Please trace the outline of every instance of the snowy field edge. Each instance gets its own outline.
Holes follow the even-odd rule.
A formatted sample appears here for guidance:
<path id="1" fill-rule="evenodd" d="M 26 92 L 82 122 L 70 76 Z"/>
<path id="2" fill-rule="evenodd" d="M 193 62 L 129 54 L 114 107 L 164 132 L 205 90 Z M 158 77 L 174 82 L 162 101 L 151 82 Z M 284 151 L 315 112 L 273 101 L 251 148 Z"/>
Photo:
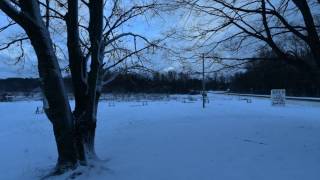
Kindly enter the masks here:
<path id="1" fill-rule="evenodd" d="M 272 107 L 269 99 L 253 98 L 251 103 L 242 100 L 237 96 L 229 96 L 221 94 L 209 94 L 210 102 L 205 110 L 201 108 L 200 96 L 182 96 L 176 95 L 169 99 L 163 100 L 143 101 L 102 101 L 99 107 L 97 137 L 96 142 L 97 152 L 102 162 L 95 163 L 93 168 L 80 168 L 76 170 L 82 173 L 77 179 L 144 180 L 188 180 L 210 180 L 214 179 L 227 180 L 299 180 L 303 179 L 318 180 L 320 176 L 318 169 L 320 165 L 320 136 L 319 103 L 289 101 L 285 107 Z M 0 159 L 4 161 L 0 166 L 0 179 L 8 180 L 29 179 L 40 179 L 54 167 L 57 157 L 51 125 L 43 114 L 35 114 L 36 107 L 41 106 L 41 101 L 18 101 L 20 102 L 0 103 L 0 112 L 3 124 L 0 128 L 0 140 L 1 148 Z M 51 179 L 66 179 L 71 175 L 69 174 Z"/>

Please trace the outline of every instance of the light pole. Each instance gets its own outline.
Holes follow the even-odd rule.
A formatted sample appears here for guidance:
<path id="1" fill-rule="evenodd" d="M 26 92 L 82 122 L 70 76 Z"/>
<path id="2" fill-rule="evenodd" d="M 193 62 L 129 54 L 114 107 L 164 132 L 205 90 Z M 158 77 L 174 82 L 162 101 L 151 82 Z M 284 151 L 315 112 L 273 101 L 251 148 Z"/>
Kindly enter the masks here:
<path id="1" fill-rule="evenodd" d="M 203 108 L 205 108 L 205 105 L 207 96 L 206 91 L 205 76 L 205 56 L 206 55 L 202 54 L 202 96 L 203 104 Z"/>

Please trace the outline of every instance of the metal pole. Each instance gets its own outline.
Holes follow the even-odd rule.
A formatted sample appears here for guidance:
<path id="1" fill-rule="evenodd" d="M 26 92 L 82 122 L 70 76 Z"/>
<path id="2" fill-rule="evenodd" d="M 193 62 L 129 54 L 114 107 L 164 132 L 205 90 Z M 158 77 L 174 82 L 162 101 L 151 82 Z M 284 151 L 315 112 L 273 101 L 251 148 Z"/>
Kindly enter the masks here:
<path id="1" fill-rule="evenodd" d="M 205 99 L 206 101 L 205 97 L 206 99 L 205 94 L 205 88 L 206 90 L 205 85 L 205 62 L 204 64 L 205 58 L 203 53 L 202 58 L 202 89 L 203 103 L 203 108 L 205 108 Z"/>

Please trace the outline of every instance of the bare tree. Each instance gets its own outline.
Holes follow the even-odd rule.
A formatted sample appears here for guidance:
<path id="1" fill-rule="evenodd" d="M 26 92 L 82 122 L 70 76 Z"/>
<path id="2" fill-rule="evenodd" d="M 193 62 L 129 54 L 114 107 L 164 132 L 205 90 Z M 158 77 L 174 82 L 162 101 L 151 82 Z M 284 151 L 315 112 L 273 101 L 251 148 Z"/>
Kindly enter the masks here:
<path id="1" fill-rule="evenodd" d="M 57 143 L 59 155 L 55 173 L 59 174 L 70 168 L 75 168 L 78 162 L 83 165 L 87 164 L 88 160 L 96 158 L 94 146 L 98 104 L 101 93 L 102 87 L 113 80 L 122 70 L 126 70 L 130 68 L 142 68 L 144 59 L 142 52 L 152 49 L 161 41 L 150 41 L 145 37 L 130 31 L 124 32 L 119 30 L 127 23 L 136 17 L 143 15 L 148 11 L 155 10 L 157 3 L 152 1 L 150 3 L 140 4 L 133 3 L 129 8 L 121 7 L 121 2 L 117 0 L 110 1 L 96 0 L 83 1 L 75 0 L 62 1 L 64 0 L 46 1 L 44 2 L 35 0 L 29 1 L 22 1 L 6 0 L 0 2 L 0 9 L 9 17 L 14 21 L 8 21 L 8 24 L 1 28 L 3 31 L 17 24 L 25 30 L 26 35 L 15 39 L 2 46 L 2 49 L 10 48 L 11 45 L 29 39 L 37 55 L 39 67 L 39 72 L 45 97 L 48 102 L 48 107 L 46 107 L 46 113 L 53 125 Z M 75 108 L 72 113 L 65 90 L 56 53 L 59 47 L 50 36 L 50 28 L 53 33 L 62 27 L 57 27 L 52 25 L 56 20 L 65 24 L 66 29 L 69 66 L 71 74 L 75 99 Z M 109 71 L 125 63 L 112 78 L 106 78 Z M 110 6 L 110 12 L 106 13 L 107 6 Z M 89 14 L 82 15 L 81 13 L 87 11 Z M 90 72 L 87 67 L 89 61 L 90 63 Z M 122 43 L 125 40 L 133 44 Z M 44 15 L 41 14 L 43 9 L 45 11 Z"/>
<path id="2" fill-rule="evenodd" d="M 106 72 L 120 64 L 133 56 L 139 56 L 139 53 L 149 48 L 156 46 L 156 42 L 150 42 L 143 36 L 129 32 L 118 33 L 116 32 L 122 24 L 137 16 L 142 14 L 155 7 L 155 3 L 144 5 L 135 5 L 127 10 L 123 10 L 119 9 L 119 1 L 113 1 L 111 11 L 108 16 L 104 15 L 104 6 L 103 1 L 90 1 L 84 4 L 89 9 L 90 17 L 88 26 L 81 26 L 89 33 L 88 40 L 80 38 L 79 33 L 80 29 L 79 25 L 77 7 L 78 2 L 73 0 L 68 2 L 67 24 L 68 34 L 68 42 L 70 69 L 72 74 L 76 105 L 74 115 L 76 119 L 78 130 L 77 132 L 81 138 L 77 143 L 78 149 L 82 149 L 79 154 L 82 160 L 89 158 L 96 158 L 94 147 L 94 142 L 98 104 L 101 93 L 102 87 L 114 79 L 118 73 L 106 80 Z M 120 47 L 118 41 L 129 36 L 134 38 L 134 47 L 137 47 L 136 42 L 137 37 L 146 42 L 146 46 L 139 49 L 135 48 L 132 50 L 126 47 Z M 89 57 L 91 60 L 90 71 L 87 73 L 87 63 Z M 105 56 L 109 54 L 116 54 L 119 56 Z M 115 59 L 110 65 L 109 58 Z M 90 42 L 90 44 L 82 43 L 83 41 Z M 131 67 L 135 66 L 137 64 L 132 64 Z M 85 48 L 88 51 L 84 52 Z"/>
<path id="3" fill-rule="evenodd" d="M 199 23 L 187 27 L 187 34 L 182 37 L 193 41 L 192 49 L 202 49 L 209 57 L 218 62 L 228 59 L 240 60 L 252 60 L 252 57 L 239 57 L 239 52 L 244 49 L 250 49 L 258 50 L 257 47 L 270 48 L 277 54 L 278 58 L 296 66 L 312 72 L 318 72 L 320 68 L 319 43 L 319 25 L 315 19 L 318 11 L 312 11 L 311 7 L 318 8 L 319 6 L 316 1 L 298 0 L 283 0 L 279 1 L 267 0 L 257 0 L 253 1 L 245 0 L 215 0 L 211 1 L 205 0 L 201 1 L 195 0 L 179 0 L 174 3 L 175 6 L 179 5 L 187 9 L 189 14 L 193 14 L 192 19 L 196 16 Z M 292 38 L 310 49 L 314 57 L 308 60 L 302 59 L 295 54 L 290 43 Z M 237 55 L 233 57 L 229 55 L 227 58 L 223 55 L 217 55 L 216 51 L 227 51 Z"/>
<path id="4" fill-rule="evenodd" d="M 39 3 L 35 0 L 15 2 L 17 1 L 4 0 L 0 2 L 0 9 L 24 29 L 33 47 L 38 59 L 38 70 L 42 85 L 44 96 L 48 103 L 47 107 L 44 108 L 47 116 L 52 123 L 54 132 L 56 139 L 59 157 L 57 166 L 59 169 L 63 169 L 72 167 L 77 163 L 76 151 L 73 133 L 74 135 L 72 113 L 69 104 L 62 78 L 59 65 L 53 47 L 52 40 L 43 20 L 40 13 Z"/>

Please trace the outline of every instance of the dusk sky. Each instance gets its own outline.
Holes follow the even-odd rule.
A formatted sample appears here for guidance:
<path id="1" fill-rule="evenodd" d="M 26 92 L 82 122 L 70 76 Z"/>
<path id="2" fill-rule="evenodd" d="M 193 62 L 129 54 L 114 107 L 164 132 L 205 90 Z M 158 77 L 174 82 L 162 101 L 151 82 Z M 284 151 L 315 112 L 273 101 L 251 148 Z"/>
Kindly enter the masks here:
<path id="1" fill-rule="evenodd" d="M 196 13 L 191 13 L 187 10 L 178 10 L 180 11 L 161 13 L 153 16 L 149 14 L 135 18 L 119 29 L 118 32 L 133 32 L 144 36 L 151 40 L 160 39 L 165 36 L 166 32 L 172 29 L 181 30 L 186 27 L 193 27 L 184 32 L 191 36 L 196 34 L 198 29 L 209 29 L 214 27 L 221 20 L 212 20 L 212 16 L 207 19 L 208 15 L 204 14 L 200 15 Z M 37 62 L 32 48 L 26 41 L 25 46 L 25 61 L 18 63 L 16 59 L 19 46 L 14 46 L 8 50 L 0 51 L 0 78 L 13 77 L 37 77 Z M 186 56 L 204 53 L 205 51 L 225 57 L 253 57 L 257 52 L 258 47 L 263 46 L 263 42 L 258 42 L 253 38 L 247 42 L 241 51 L 234 52 L 226 51 L 227 44 L 217 48 L 213 52 L 209 49 L 192 49 L 192 51 L 182 53 L 181 55 Z M 235 33 L 239 30 L 233 27 L 222 31 L 209 37 L 205 37 L 188 41 L 183 41 L 173 38 L 166 41 L 166 45 L 174 50 L 179 49 L 176 47 L 192 47 L 193 43 L 197 42 L 211 43 L 225 37 L 232 33 Z M 176 69 L 180 70 L 186 64 L 172 60 L 172 57 L 165 57 L 162 53 L 158 51 L 150 57 L 152 64 L 149 64 L 151 68 L 159 71 Z M 0 33 L 0 44 L 6 42 L 15 35 L 23 32 L 17 25 L 7 30 Z M 66 42 L 66 34 L 65 29 L 61 28 L 59 33 L 52 33 L 51 35 L 54 42 L 61 45 L 63 49 L 67 49 L 65 46 Z M 289 15 L 285 18 L 291 23 L 299 25 L 303 25 L 300 16 L 295 15 L 295 18 Z M 7 21 L 7 17 L 0 11 L 0 27 L 5 25 Z M 62 67 L 67 66 L 67 59 L 60 56 L 60 59 L 64 59 L 60 62 Z M 197 62 L 187 61 L 186 63 L 193 68 L 197 66 Z M 257 27 L 261 26 L 260 19 L 256 19 Z M 206 38 L 211 39 L 206 42 Z M 67 50 L 63 50 L 65 55 Z M 215 67 L 219 67 L 218 63 Z M 106 14 L 109 12 L 106 9 Z M 86 14 L 83 11 L 82 14 Z M 130 45 L 132 46 L 132 41 Z"/>
<path id="2" fill-rule="evenodd" d="M 19 46 L 12 46 L 9 50 L 0 51 L 0 78 L 15 77 L 37 77 L 37 61 L 32 48 L 29 44 L 29 42 L 25 41 L 25 61 L 17 62 L 17 55 L 16 51 Z M 176 22 L 177 17 L 170 15 L 163 14 L 160 16 L 152 16 L 154 17 L 143 16 L 136 18 L 131 21 L 124 26 L 120 28 L 122 32 L 132 32 L 143 35 L 150 40 L 160 39 L 166 31 L 172 28 L 172 22 Z M 7 30 L 0 33 L 0 43 L 7 42 L 11 39 L 11 37 L 17 34 L 23 34 L 23 30 L 17 26 L 13 26 Z M 159 70 L 173 69 L 172 64 L 167 61 L 163 61 L 160 54 L 154 56 L 152 59 L 153 62 L 152 67 Z M 51 34 L 53 41 L 58 42 L 64 41 L 63 44 L 66 42 L 65 35 L 57 35 Z M 0 12 L 0 27 L 7 25 L 7 16 L 2 12 Z M 61 66 L 66 66 L 67 61 L 63 60 L 65 61 L 61 61 Z"/>

